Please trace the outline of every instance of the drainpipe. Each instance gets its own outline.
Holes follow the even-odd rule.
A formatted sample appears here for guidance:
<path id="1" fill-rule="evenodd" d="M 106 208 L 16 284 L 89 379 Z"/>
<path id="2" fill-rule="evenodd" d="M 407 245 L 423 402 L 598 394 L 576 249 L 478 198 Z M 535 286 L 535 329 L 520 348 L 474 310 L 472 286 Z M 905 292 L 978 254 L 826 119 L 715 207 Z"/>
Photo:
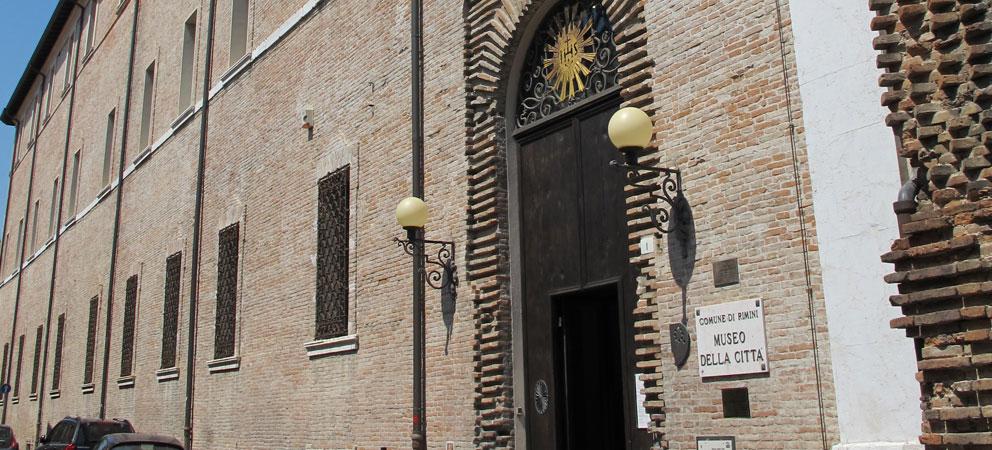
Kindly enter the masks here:
<path id="1" fill-rule="evenodd" d="M 119 238 L 123 189 L 123 175 L 125 162 L 130 112 L 136 44 L 140 0 L 134 0 L 132 19 L 132 27 L 126 84 L 125 99 L 122 114 L 123 127 L 120 145 L 118 179 L 114 223 L 108 281 L 104 352 L 103 354 L 99 418 L 106 419 L 107 390 L 109 371 L 109 359 L 111 336 L 115 273 Z"/>
<path id="2" fill-rule="evenodd" d="M 29 216 L 34 175 L 35 162 L 37 151 L 37 147 L 32 150 L 31 166 L 30 170 L 24 217 L 23 218 L 25 225 L 21 231 L 22 233 L 20 237 L 22 243 L 17 262 L 17 281 L 15 291 L 13 322 L 11 326 L 10 353 L 12 359 L 14 343 L 16 334 L 22 276 L 21 272 L 24 260 L 26 245 L 27 228 L 26 223 Z M 0 422 L 6 423 L 7 412 L 9 401 L 4 401 L 2 414 L 0 414 Z M 36 121 L 33 125 L 35 128 L 34 136 L 35 146 L 37 146 L 37 140 L 41 128 Z M 44 73 L 38 72 L 42 80 L 41 86 L 43 87 L 47 81 L 47 77 Z M 12 369 L 12 364 L 8 364 L 8 374 Z M 16 148 L 15 150 L 15 159 L 12 163 L 12 169 L 16 161 Z M 41 120 L 40 116 L 36 116 L 36 120 Z M 38 105 L 32 105 L 33 108 L 38 108 Z M 9 204 L 9 190 L 8 192 L 8 206 Z"/>
<path id="3" fill-rule="evenodd" d="M 193 430 L 195 383 L 195 360 L 197 321 L 198 281 L 201 246 L 203 199 L 204 192 L 205 160 L 208 134 L 209 96 L 212 68 L 212 58 L 214 39 L 214 28 L 216 0 L 210 0 L 207 22 L 207 35 L 202 90 L 200 130 L 193 228 L 189 310 L 186 362 L 186 390 L 184 428 L 184 443 L 187 450 L 193 449 Z"/>
<path id="4" fill-rule="evenodd" d="M 72 72 L 72 77 L 69 96 L 68 113 L 65 135 L 65 140 L 61 178 L 58 213 L 55 229 L 55 240 L 53 246 L 53 253 L 46 321 L 45 325 L 44 352 L 41 368 L 38 397 L 38 406 L 35 438 L 36 442 L 41 434 L 41 426 L 43 415 L 45 385 L 50 343 L 50 332 L 53 308 L 60 235 L 62 211 L 65 188 L 66 163 L 69 150 L 74 111 L 76 85 L 78 77 L 80 49 L 82 45 L 82 32 L 85 9 L 76 1 L 74 5 L 79 11 L 79 16 L 77 28 L 79 42 L 76 46 Z M 37 227 L 36 223 L 32 226 Z"/>

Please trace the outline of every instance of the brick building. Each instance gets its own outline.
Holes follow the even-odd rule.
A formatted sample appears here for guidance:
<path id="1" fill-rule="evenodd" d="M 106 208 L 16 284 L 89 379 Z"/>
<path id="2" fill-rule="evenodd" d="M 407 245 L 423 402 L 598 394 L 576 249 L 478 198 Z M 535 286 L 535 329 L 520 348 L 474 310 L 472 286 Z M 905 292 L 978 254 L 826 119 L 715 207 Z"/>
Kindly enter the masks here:
<path id="1" fill-rule="evenodd" d="M 737 449 L 914 449 L 919 427 L 913 346 L 892 329 L 879 255 L 898 234 L 889 207 L 902 181 L 878 99 L 868 12 L 842 2 L 602 0 L 425 2 L 426 198 L 432 208 L 427 237 L 455 241 L 460 281 L 453 313 L 428 289 L 427 425 L 430 448 L 583 448 L 575 440 L 600 439 L 604 448 L 701 448 L 733 438 Z M 194 448 L 402 448 L 410 446 L 410 259 L 391 239 L 402 236 L 392 210 L 410 191 L 410 8 L 402 2 L 371 0 L 94 0 L 60 3 L 1 118 L 17 129 L 0 268 L 0 342 L 4 346 L 2 376 L 14 389 L 3 402 L 3 417 L 27 446 L 64 415 L 127 417 L 141 430 L 187 438 Z M 692 246 L 655 231 L 644 208 L 649 198 L 608 163 L 618 155 L 606 138 L 607 119 L 620 105 L 642 108 L 654 120 L 654 140 L 639 162 L 679 169 L 695 232 Z M 759 370 L 706 375 L 700 366 L 702 313 L 741 301 L 758 302 L 764 363 Z M 543 62 L 564 37 L 576 38 L 584 71 L 574 79 L 552 80 Z M 669 325 L 685 320 L 693 343 L 685 362 L 676 364 Z"/>

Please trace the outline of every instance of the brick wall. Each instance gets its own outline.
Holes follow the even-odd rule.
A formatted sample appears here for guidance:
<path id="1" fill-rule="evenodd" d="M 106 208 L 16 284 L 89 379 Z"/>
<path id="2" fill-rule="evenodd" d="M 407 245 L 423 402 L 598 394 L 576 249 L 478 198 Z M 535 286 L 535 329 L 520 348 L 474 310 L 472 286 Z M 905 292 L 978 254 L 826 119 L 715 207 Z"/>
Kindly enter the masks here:
<path id="1" fill-rule="evenodd" d="M 878 83 L 887 89 L 880 102 L 892 112 L 885 119 L 897 135 L 899 155 L 907 160 L 922 192 L 911 201 L 908 196 L 895 204 L 902 236 L 881 259 L 895 267 L 885 281 L 897 284 L 900 292 L 889 300 L 905 314 L 890 324 L 902 330 L 916 343 L 921 394 L 922 426 L 921 442 L 929 448 L 985 448 L 992 443 L 992 435 L 983 406 L 986 402 L 990 335 L 986 282 L 990 268 L 987 262 L 989 190 L 988 132 L 989 82 L 987 67 L 992 55 L 987 47 L 991 32 L 987 1 L 939 1 L 921 2 L 874 0 L 868 6 L 877 14 L 870 24 L 879 34 L 873 45 L 879 52 L 876 65 L 884 71 Z"/>

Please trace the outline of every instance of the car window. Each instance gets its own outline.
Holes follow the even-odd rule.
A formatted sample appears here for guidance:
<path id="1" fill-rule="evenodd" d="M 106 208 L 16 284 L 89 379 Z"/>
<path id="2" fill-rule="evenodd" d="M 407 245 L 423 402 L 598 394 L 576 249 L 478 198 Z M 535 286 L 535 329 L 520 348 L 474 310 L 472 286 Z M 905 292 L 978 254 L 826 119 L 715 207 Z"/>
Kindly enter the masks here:
<path id="1" fill-rule="evenodd" d="M 10 445 L 10 441 L 13 434 L 11 429 L 7 427 L 0 426 L 0 447 L 6 447 Z"/>
<path id="2" fill-rule="evenodd" d="M 138 444 L 128 443 L 114 446 L 111 450 L 182 450 L 182 448 L 167 444 Z"/>
<path id="3" fill-rule="evenodd" d="M 89 423 L 84 426 L 85 445 L 90 446 L 96 443 L 106 435 L 116 433 L 131 433 L 134 431 L 130 424 L 126 422 L 99 422 L 95 423 Z"/>
<path id="4" fill-rule="evenodd" d="M 48 442 L 53 443 L 68 443 L 72 440 L 74 428 L 74 423 L 67 421 L 63 421 L 58 423 L 48 436 Z"/>

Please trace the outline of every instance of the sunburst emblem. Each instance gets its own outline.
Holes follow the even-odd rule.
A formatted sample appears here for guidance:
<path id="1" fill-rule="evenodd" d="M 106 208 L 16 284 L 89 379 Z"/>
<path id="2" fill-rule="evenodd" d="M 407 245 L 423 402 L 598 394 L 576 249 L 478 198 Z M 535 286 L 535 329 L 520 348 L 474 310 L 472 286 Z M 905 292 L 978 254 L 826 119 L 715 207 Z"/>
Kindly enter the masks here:
<path id="1" fill-rule="evenodd" d="M 584 79 L 591 72 L 587 64 L 595 59 L 595 52 L 587 51 L 595 44 L 591 34 L 592 22 L 584 13 L 579 13 L 577 5 L 564 11 L 564 17 L 556 20 L 555 28 L 552 32 L 552 43 L 547 44 L 546 51 L 551 55 L 542 63 L 547 71 L 547 76 L 560 101 L 570 99 L 585 89 Z"/>

